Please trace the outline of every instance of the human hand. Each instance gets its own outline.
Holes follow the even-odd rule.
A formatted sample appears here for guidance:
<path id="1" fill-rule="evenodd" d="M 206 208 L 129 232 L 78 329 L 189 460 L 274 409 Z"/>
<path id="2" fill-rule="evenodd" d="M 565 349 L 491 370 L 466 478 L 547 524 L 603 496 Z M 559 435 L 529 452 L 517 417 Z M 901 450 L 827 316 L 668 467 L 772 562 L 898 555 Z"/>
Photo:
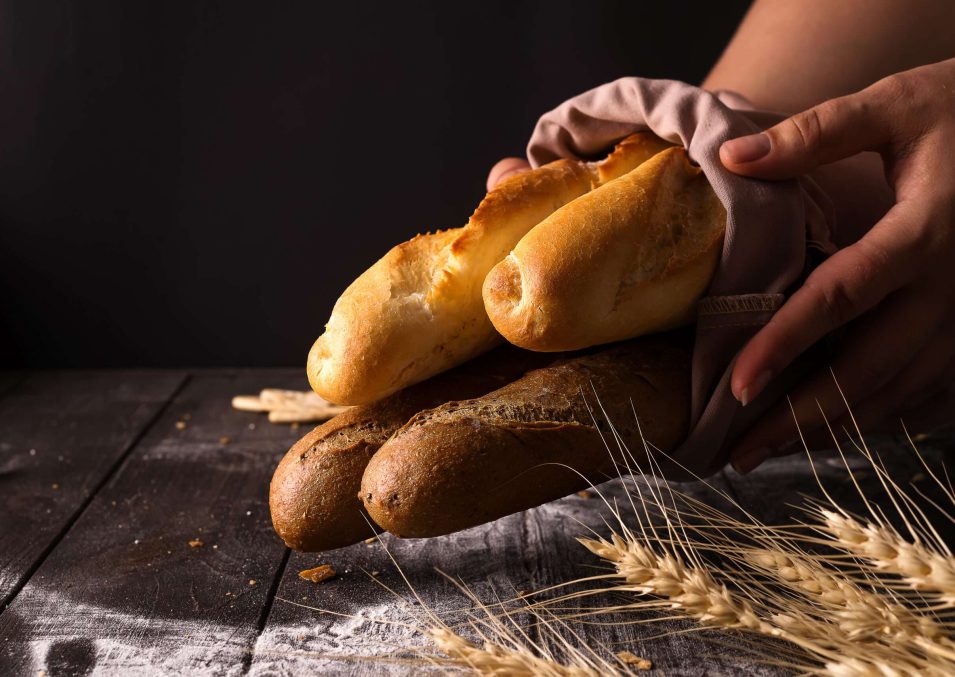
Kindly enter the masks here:
<path id="1" fill-rule="evenodd" d="M 522 158 L 514 157 L 507 157 L 497 162 L 491 169 L 488 176 L 486 185 L 488 193 L 502 180 L 510 176 L 520 172 L 529 170 L 531 167 L 529 163 Z"/>
<path id="2" fill-rule="evenodd" d="M 762 133 L 726 142 L 719 153 L 725 166 L 738 174 L 767 179 L 791 178 L 870 149 L 881 154 L 888 182 L 895 191 L 895 204 L 868 233 L 821 264 L 740 354 L 730 380 L 733 393 L 744 405 L 754 400 L 773 378 L 816 341 L 834 329 L 848 325 L 831 367 L 812 372 L 790 395 L 790 402 L 777 403 L 738 441 L 730 458 L 740 472 L 749 472 L 797 436 L 792 421 L 794 414 L 809 444 L 831 439 L 822 411 L 835 432 L 852 425 L 848 405 L 862 431 L 893 414 L 927 400 L 955 379 L 955 165 L 948 154 L 955 145 L 955 59 L 893 75 L 855 94 L 830 100 L 792 117 Z M 834 373 L 842 392 L 832 383 Z"/>

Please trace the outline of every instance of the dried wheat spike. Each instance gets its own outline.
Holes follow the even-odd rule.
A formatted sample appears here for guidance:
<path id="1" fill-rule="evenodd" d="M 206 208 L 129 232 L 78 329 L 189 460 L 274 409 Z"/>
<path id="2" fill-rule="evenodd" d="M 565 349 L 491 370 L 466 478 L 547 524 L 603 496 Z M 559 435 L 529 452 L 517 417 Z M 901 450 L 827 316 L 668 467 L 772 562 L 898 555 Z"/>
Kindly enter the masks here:
<path id="1" fill-rule="evenodd" d="M 606 671 L 580 666 L 566 666 L 550 659 L 537 656 L 527 649 L 516 650 L 486 641 L 483 646 L 478 646 L 446 628 L 433 627 L 429 631 L 432 640 L 437 648 L 456 663 L 470 668 L 479 674 L 497 677 L 601 677 Z"/>
<path id="2" fill-rule="evenodd" d="M 771 635 L 777 634 L 774 628 L 757 617 L 748 603 L 737 599 L 721 584 L 715 581 L 707 570 L 696 567 L 688 567 L 675 555 L 668 553 L 662 555 L 634 539 L 624 539 L 613 533 L 611 541 L 579 538 L 581 544 L 597 556 L 614 563 L 618 574 L 639 594 L 651 594 L 669 600 L 672 608 L 680 610 L 701 622 L 725 628 L 740 628 Z"/>
<path id="3" fill-rule="evenodd" d="M 955 606 L 955 561 L 950 554 L 935 551 L 920 542 L 909 542 L 891 527 L 868 523 L 863 524 L 854 518 L 821 508 L 820 512 L 826 530 L 834 537 L 834 544 L 841 549 L 864 559 L 881 571 L 898 575 L 912 588 L 922 593 L 935 596 L 943 603 L 949 606 Z"/>

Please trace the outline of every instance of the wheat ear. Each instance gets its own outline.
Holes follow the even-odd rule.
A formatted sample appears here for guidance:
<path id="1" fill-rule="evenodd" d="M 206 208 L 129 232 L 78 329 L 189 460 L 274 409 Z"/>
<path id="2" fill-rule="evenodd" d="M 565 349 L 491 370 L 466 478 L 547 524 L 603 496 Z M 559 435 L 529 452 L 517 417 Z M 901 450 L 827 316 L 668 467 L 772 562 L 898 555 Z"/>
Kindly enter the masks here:
<path id="1" fill-rule="evenodd" d="M 548 658 L 536 656 L 526 648 L 510 648 L 486 640 L 481 647 L 465 639 L 447 628 L 435 627 L 429 630 L 430 637 L 437 649 L 449 657 L 453 662 L 471 669 L 480 674 L 498 677 L 535 677 L 539 675 L 545 677 L 602 677 L 606 672 L 588 667 L 563 665 Z"/>
<path id="2" fill-rule="evenodd" d="M 726 628 L 738 628 L 771 635 L 776 634 L 773 627 L 760 619 L 746 601 L 737 599 L 705 569 L 686 565 L 679 557 L 670 553 L 660 554 L 633 538 L 624 538 L 614 533 L 610 540 L 579 538 L 579 542 L 594 554 L 614 564 L 618 575 L 628 583 L 630 589 L 641 594 L 649 594 L 668 600 L 670 608 L 677 609 L 700 622 Z"/>
<path id="3" fill-rule="evenodd" d="M 955 562 L 950 555 L 937 552 L 918 542 L 908 542 L 892 527 L 860 522 L 853 517 L 821 508 L 819 512 L 825 530 L 831 535 L 835 547 L 865 560 L 879 571 L 900 576 L 908 585 L 922 593 L 934 596 L 946 606 L 955 606 Z"/>

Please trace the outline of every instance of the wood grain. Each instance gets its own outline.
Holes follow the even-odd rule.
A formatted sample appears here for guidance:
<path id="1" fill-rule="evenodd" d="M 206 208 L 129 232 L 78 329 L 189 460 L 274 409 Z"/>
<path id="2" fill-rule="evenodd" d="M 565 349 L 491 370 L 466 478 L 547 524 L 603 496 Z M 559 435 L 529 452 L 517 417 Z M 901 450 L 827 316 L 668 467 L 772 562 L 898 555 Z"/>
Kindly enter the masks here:
<path id="1" fill-rule="evenodd" d="M 186 374 L 179 372 L 38 373 L 21 383 L 0 401 L 0 583 L 0 608 L 4 607 L 31 570 L 71 523 L 96 489 L 109 474 L 184 379 Z"/>
<path id="2" fill-rule="evenodd" d="M 611 513 L 598 497 L 572 497 L 447 537 L 419 540 L 384 539 L 321 554 L 289 553 L 272 531 L 267 506 L 267 481 L 284 451 L 309 428 L 268 425 L 263 415 L 234 411 L 231 396 L 268 387 L 305 388 L 304 376 L 297 370 L 194 371 L 185 382 L 182 373 L 32 374 L 0 399 L 0 480 L 5 510 L 0 516 L 0 562 L 29 579 L 0 617 L 0 674 L 103 675 L 149 674 L 268 675 L 331 674 L 417 674 L 422 665 L 368 657 L 394 655 L 425 642 L 407 623 L 425 614 L 389 556 L 389 551 L 428 609 L 451 618 L 470 603 L 439 570 L 465 585 L 486 603 L 509 598 L 599 571 L 600 563 L 574 540 L 592 530 L 607 535 Z M 733 634 L 690 632 L 691 624 L 641 625 L 619 615 L 600 625 L 572 622 L 571 629 L 608 652 L 626 650 L 654 661 L 654 675 L 781 675 L 783 670 L 748 659 Z M 790 520 L 803 493 L 819 495 L 805 457 L 776 459 L 744 479 L 730 470 L 711 479 L 712 490 L 699 483 L 676 487 L 713 503 L 723 500 L 713 491 L 725 491 L 766 523 Z M 873 439 L 895 479 L 931 490 L 900 438 Z M 861 506 L 840 460 L 831 452 L 815 454 L 817 471 L 828 490 L 849 508 Z M 955 433 L 923 440 L 919 446 L 937 466 L 955 450 Z M 637 521 L 620 480 L 600 486 L 609 501 L 616 501 L 631 524 Z M 317 585 L 298 578 L 299 570 L 330 563 L 340 575 Z M 877 479 L 858 456 L 849 462 L 868 493 L 877 492 Z M 526 621 L 522 626 L 535 641 L 547 641 Z"/>
<path id="3" fill-rule="evenodd" d="M 267 508 L 267 487 L 271 471 L 298 432 L 283 426 L 272 426 L 256 415 L 231 410 L 231 395 L 269 386 L 302 387 L 300 370 L 266 376 L 251 374 L 199 374 L 192 377 L 61 541 L 0 618 L 0 636 L 7 638 L 0 659 L 0 674 L 34 674 L 39 670 L 55 673 L 58 660 L 80 673 L 124 674 L 139 670 L 185 674 L 242 674 L 270 596 L 271 584 L 287 552 L 272 530 Z M 96 449 L 84 449 L 92 457 Z"/>

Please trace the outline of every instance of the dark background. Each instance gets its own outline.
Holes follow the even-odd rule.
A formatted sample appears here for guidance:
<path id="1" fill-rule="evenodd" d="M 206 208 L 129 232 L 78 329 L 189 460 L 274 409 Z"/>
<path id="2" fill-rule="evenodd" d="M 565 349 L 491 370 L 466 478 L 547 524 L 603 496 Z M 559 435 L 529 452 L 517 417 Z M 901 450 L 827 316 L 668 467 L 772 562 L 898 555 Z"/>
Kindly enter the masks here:
<path id="1" fill-rule="evenodd" d="M 420 231 L 462 225 L 483 194 L 487 169 L 503 155 L 520 154 L 538 116 L 571 95 L 626 74 L 701 81 L 731 35 L 749 2 L 716 3 L 615 1 L 463 2 L 39 2 L 0 2 L 0 356 L 3 366 L 109 366 L 300 365 L 343 288 L 388 248 Z"/>

